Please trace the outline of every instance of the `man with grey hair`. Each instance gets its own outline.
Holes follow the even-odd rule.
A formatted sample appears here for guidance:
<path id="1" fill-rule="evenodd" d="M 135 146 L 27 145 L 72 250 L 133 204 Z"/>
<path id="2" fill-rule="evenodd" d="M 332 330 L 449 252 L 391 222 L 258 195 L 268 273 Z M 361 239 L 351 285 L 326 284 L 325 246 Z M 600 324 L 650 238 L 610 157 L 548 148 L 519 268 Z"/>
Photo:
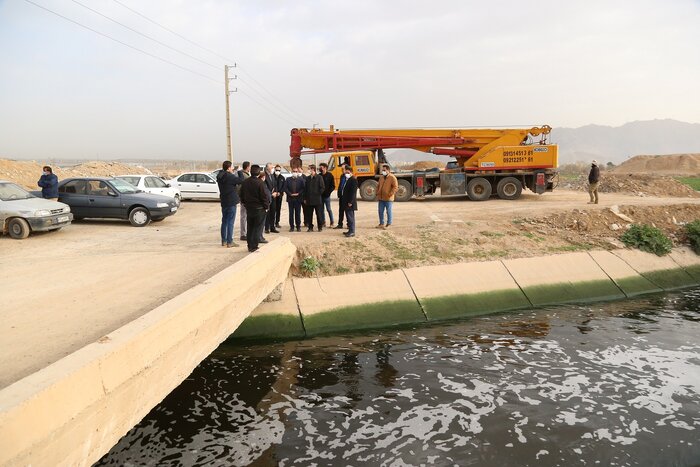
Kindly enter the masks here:
<path id="1" fill-rule="evenodd" d="M 591 168 L 588 177 L 589 187 L 588 191 L 589 191 L 590 200 L 587 204 L 598 204 L 598 189 L 600 177 L 600 172 L 597 161 L 593 160 L 591 164 Z"/>

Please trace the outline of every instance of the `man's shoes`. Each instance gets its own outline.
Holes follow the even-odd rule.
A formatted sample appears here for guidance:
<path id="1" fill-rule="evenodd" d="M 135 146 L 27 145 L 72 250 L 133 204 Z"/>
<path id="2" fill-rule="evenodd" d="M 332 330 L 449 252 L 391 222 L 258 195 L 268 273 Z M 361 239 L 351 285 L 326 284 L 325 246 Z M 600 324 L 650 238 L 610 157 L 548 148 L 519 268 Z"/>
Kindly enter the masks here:
<path id="1" fill-rule="evenodd" d="M 255 248 L 253 249 L 248 249 L 248 250 L 250 253 L 255 252 L 259 250 L 259 248 Z"/>
<path id="2" fill-rule="evenodd" d="M 379 229 L 385 229 L 385 228 L 384 224 L 381 224 L 381 223 L 377 225 L 376 228 Z"/>
<path id="3" fill-rule="evenodd" d="M 320 225 L 318 228 L 318 232 L 321 232 L 322 231 L 322 227 Z"/>
<path id="4" fill-rule="evenodd" d="M 390 222 L 389 224 L 388 222 L 385 226 L 385 228 L 387 228 L 391 226 Z"/>
<path id="5" fill-rule="evenodd" d="M 247 236 L 243 235 L 241 235 L 240 238 L 241 241 L 247 241 Z"/>
<path id="6" fill-rule="evenodd" d="M 289 232 L 294 232 L 295 230 L 295 229 L 293 226 L 289 228 Z"/>
<path id="7" fill-rule="evenodd" d="M 264 232 L 264 233 L 269 234 L 270 232 L 270 230 L 269 229 L 265 229 Z"/>
<path id="8" fill-rule="evenodd" d="M 590 201 L 586 204 L 596 204 L 592 201 Z"/>
<path id="9" fill-rule="evenodd" d="M 226 242 L 222 242 L 221 245 L 222 247 L 226 247 L 227 246 Z"/>
<path id="10" fill-rule="evenodd" d="M 270 232 L 271 233 L 280 233 L 279 230 L 275 229 L 271 229 Z"/>
<path id="11" fill-rule="evenodd" d="M 225 246 L 228 248 L 234 247 L 238 247 L 240 245 L 234 242 L 231 243 L 229 243 Z"/>
<path id="12" fill-rule="evenodd" d="M 281 227 L 280 223 L 276 223 L 275 227 L 278 229 L 282 228 Z"/>
<path id="13" fill-rule="evenodd" d="M 301 231 L 300 226 L 297 226 L 296 229 L 297 232 L 300 232 Z"/>
<path id="14" fill-rule="evenodd" d="M 355 234 L 350 232 L 344 232 L 343 235 L 348 238 L 355 237 Z"/>
<path id="15" fill-rule="evenodd" d="M 307 232 L 313 232 L 313 226 L 309 226 L 307 230 Z"/>
<path id="16" fill-rule="evenodd" d="M 269 243 L 268 240 L 264 239 L 261 239 L 258 243 L 264 244 Z"/>
<path id="17" fill-rule="evenodd" d="M 338 224 L 335 228 L 334 226 L 334 229 L 343 229 L 343 225 L 342 224 Z"/>

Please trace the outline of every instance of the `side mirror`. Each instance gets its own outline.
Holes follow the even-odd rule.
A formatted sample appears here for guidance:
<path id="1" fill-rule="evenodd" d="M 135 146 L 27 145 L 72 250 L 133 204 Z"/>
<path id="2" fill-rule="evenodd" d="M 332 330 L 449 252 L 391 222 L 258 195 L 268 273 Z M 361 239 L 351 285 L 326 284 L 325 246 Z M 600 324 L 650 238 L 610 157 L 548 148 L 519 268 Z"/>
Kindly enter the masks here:
<path id="1" fill-rule="evenodd" d="M 166 183 L 166 187 L 170 188 L 171 186 L 171 184 L 170 183 Z"/>
<path id="2" fill-rule="evenodd" d="M 110 190 L 109 192 L 108 190 L 108 195 L 113 197 L 117 197 L 118 195 L 114 192 Z"/>

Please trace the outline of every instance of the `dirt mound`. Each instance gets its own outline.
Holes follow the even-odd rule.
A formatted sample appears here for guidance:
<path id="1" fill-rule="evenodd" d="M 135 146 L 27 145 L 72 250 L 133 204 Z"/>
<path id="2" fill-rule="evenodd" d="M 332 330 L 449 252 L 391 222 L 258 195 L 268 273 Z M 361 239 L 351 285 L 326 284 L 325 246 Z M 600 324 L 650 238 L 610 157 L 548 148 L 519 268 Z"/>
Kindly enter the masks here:
<path id="1" fill-rule="evenodd" d="M 433 161 L 417 161 L 419 162 L 412 163 L 402 167 L 403 170 L 427 170 L 435 168 L 445 168 L 445 162 Z"/>
<path id="2" fill-rule="evenodd" d="M 607 172 L 601 175 L 601 179 L 599 187 L 599 192 L 604 193 L 627 193 L 639 196 L 674 197 L 700 197 L 699 193 L 688 186 L 671 177 L 665 176 L 657 176 L 645 174 L 620 174 Z M 581 175 L 576 178 L 566 180 L 561 182 L 560 187 L 564 189 L 587 191 L 588 185 L 587 175 Z"/>
<path id="3" fill-rule="evenodd" d="M 72 177 L 99 176 L 111 176 L 127 174 L 150 174 L 151 172 L 143 167 L 139 166 L 112 162 L 92 161 L 88 161 L 78 165 L 64 168 L 52 166 L 54 173 L 58 176 L 59 180 Z M 38 189 L 37 182 L 42 173 L 42 168 L 44 164 L 33 161 L 19 161 L 4 159 L 0 159 L 0 179 L 9 180 L 21 185 L 30 190 L 34 190 Z"/>
<path id="4" fill-rule="evenodd" d="M 700 174 L 700 154 L 672 154 L 670 155 L 641 155 L 633 157 L 613 169 L 612 172 L 623 174 L 653 174 L 676 175 L 695 175 Z"/>

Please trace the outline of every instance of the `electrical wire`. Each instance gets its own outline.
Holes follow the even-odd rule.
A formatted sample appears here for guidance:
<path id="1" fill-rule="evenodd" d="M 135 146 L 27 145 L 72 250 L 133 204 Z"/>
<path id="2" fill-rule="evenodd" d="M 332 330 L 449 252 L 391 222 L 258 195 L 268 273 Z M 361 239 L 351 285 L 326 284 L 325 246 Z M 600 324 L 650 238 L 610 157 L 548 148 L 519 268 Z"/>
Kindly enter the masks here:
<path id="1" fill-rule="evenodd" d="M 59 13 L 41 5 L 31 0 L 25 0 L 25 2 L 29 3 L 39 8 L 55 15 L 65 20 L 90 31 L 101 36 L 109 39 L 131 49 L 158 60 L 188 72 L 219 84 L 219 81 L 207 75 L 183 66 L 134 46 L 99 31 L 67 17 Z"/>
<path id="2" fill-rule="evenodd" d="M 275 112 L 247 93 L 239 89 L 237 92 L 255 103 L 266 110 L 279 119 L 296 127 L 296 123 L 281 115 Z"/>

